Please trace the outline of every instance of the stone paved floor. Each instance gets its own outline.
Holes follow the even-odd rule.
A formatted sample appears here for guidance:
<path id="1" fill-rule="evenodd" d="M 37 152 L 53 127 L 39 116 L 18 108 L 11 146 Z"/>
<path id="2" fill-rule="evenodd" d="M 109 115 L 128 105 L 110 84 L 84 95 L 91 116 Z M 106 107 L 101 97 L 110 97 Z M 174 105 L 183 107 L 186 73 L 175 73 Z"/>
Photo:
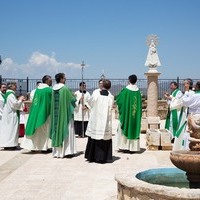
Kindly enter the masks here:
<path id="1" fill-rule="evenodd" d="M 0 200 L 80 200 L 112 200 L 117 199 L 117 183 L 115 180 L 115 173 L 130 172 L 134 170 L 145 170 L 150 168 L 167 167 L 173 167 L 173 166 L 169 158 L 170 151 L 150 151 L 146 150 L 145 134 L 141 134 L 141 152 L 132 154 L 123 153 L 117 152 L 113 147 L 114 160 L 112 163 L 103 164 L 89 163 L 84 159 L 84 152 L 87 140 L 86 138 L 76 138 L 78 154 L 71 158 L 57 159 L 52 157 L 51 153 L 28 153 L 23 150 L 15 151 L 10 151 L 0 150 Z M 113 146 L 115 148 L 115 135 L 118 121 L 114 118 L 113 123 Z"/>

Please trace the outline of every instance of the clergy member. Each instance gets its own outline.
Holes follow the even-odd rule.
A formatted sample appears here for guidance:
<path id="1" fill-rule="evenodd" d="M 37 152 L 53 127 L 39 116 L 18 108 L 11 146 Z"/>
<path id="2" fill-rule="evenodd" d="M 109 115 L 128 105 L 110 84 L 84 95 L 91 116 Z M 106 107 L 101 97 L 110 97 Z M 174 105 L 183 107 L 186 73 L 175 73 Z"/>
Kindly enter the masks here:
<path id="1" fill-rule="evenodd" d="M 76 153 L 75 135 L 74 128 L 73 114 L 74 110 L 75 104 L 76 99 L 71 92 L 65 85 L 66 78 L 64 73 L 59 73 L 55 75 L 56 84 L 53 87 L 52 99 L 51 112 L 51 121 L 50 136 L 52 143 L 52 147 L 53 157 L 62 158 L 67 155 L 72 155 Z"/>
<path id="2" fill-rule="evenodd" d="M 136 84 L 137 80 L 137 76 L 135 75 L 130 75 L 128 79 L 129 80 L 129 84 L 124 88 L 122 90 L 117 96 L 116 98 L 116 102 L 118 107 L 119 113 L 119 125 L 117 135 L 117 149 L 120 150 L 126 150 L 131 152 L 135 152 L 140 151 L 140 131 L 141 127 L 142 107 L 142 102 L 141 93 L 139 89 Z"/>
<path id="3" fill-rule="evenodd" d="M 5 83 L 1 83 L 3 84 L 0 84 L 0 121 L 2 118 L 2 116 L 4 104 L 4 98 L 7 88 Z"/>
<path id="4" fill-rule="evenodd" d="M 74 110 L 74 120 L 75 134 L 79 136 L 77 137 L 85 137 L 85 133 L 87 126 L 89 118 L 90 111 L 90 107 L 88 103 L 88 101 L 90 98 L 90 94 L 86 89 L 86 83 L 84 82 L 80 82 L 79 87 L 79 91 L 78 89 L 75 93 L 76 99 L 76 106 Z"/>
<path id="5" fill-rule="evenodd" d="M 107 79 L 103 80 L 103 86 L 102 90 L 98 93 L 92 95 L 91 99 L 88 102 L 91 108 L 91 113 L 88 124 L 86 132 L 87 137 L 88 135 L 88 140 L 85 153 L 85 157 L 89 162 L 104 163 L 112 160 L 112 107 L 114 102 L 114 98 L 112 94 L 107 90 L 109 90 L 111 86 L 111 82 Z"/>
<path id="6" fill-rule="evenodd" d="M 195 86 L 195 92 L 192 96 L 189 91 L 186 91 L 182 98 L 183 102 L 183 106 L 188 107 L 189 111 L 188 119 L 194 119 L 199 126 L 200 118 L 200 81 L 197 81 L 196 85 Z M 189 135 L 185 143 L 186 145 L 186 150 L 188 150 L 190 145 L 189 139 L 191 139 Z M 188 131 L 190 135 L 191 134 L 190 129 L 192 127 L 188 127 Z"/>
<path id="7" fill-rule="evenodd" d="M 180 116 L 178 122 L 178 126 L 177 130 L 175 134 L 175 138 L 172 151 L 185 150 L 189 150 L 189 142 L 188 137 L 189 139 L 189 133 L 186 131 L 188 114 L 190 113 L 190 111 L 187 106 L 183 106 L 183 98 L 185 98 L 185 96 L 184 95 L 190 96 L 193 96 L 195 92 L 191 89 L 193 89 L 193 83 L 192 79 L 189 78 L 184 80 L 184 86 L 185 94 L 180 98 L 172 97 L 170 105 L 170 109 L 171 111 L 175 110 L 180 111 Z"/>
<path id="8" fill-rule="evenodd" d="M 17 86 L 15 82 L 9 82 L 11 83 L 7 83 L 7 90 L 4 97 L 5 100 L 4 105 L 2 116 L 2 120 L 0 122 L 0 147 L 4 147 L 4 149 L 9 150 L 13 150 L 17 149 L 18 145 L 19 127 L 19 110 L 22 109 L 22 103 L 25 99 L 25 97 L 23 96 L 21 96 L 17 99 L 15 95 L 15 92 L 17 88 Z"/>
<path id="9" fill-rule="evenodd" d="M 170 105 L 172 101 L 173 98 L 180 99 L 183 95 L 183 94 L 179 88 L 177 82 L 173 81 L 170 83 L 171 95 L 170 94 L 166 92 L 164 95 L 167 100 L 168 106 L 169 107 L 167 116 L 165 124 L 165 128 L 170 131 L 171 135 L 172 144 L 173 143 L 174 143 L 175 136 L 178 129 L 179 122 L 181 114 L 181 108 L 177 109 L 170 110 Z"/>
<path id="10" fill-rule="evenodd" d="M 38 86 L 35 92 L 33 100 L 30 109 L 30 111 L 27 123 L 24 137 L 21 144 L 21 147 L 28 150 L 37 151 L 47 151 L 50 146 L 49 137 L 50 115 L 51 102 L 52 90 L 53 89 L 49 87 L 52 85 L 52 81 L 51 76 L 47 75 L 45 75 L 42 79 L 42 83 Z"/>

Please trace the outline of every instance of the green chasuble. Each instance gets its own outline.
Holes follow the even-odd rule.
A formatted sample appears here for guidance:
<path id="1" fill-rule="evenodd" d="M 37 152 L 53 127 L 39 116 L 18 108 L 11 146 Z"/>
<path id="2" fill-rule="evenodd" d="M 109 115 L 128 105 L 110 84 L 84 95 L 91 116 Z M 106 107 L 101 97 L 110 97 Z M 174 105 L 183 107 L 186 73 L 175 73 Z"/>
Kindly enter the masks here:
<path id="1" fill-rule="evenodd" d="M 30 109 L 30 111 L 26 127 L 25 133 L 27 136 L 31 136 L 35 133 L 36 129 L 44 125 L 47 119 L 50 114 L 51 102 L 52 93 L 52 89 L 50 87 L 46 87 L 42 89 L 36 89 L 32 103 Z"/>
<path id="2" fill-rule="evenodd" d="M 120 125 L 121 125 L 122 132 L 127 138 L 128 139 L 139 139 L 140 137 L 141 122 L 142 112 L 142 103 L 141 94 L 140 90 L 134 91 L 124 88 L 118 95 L 116 98 L 116 102 L 118 106 L 119 114 Z"/>
<path id="3" fill-rule="evenodd" d="M 178 122 L 180 121 L 178 117 L 177 109 L 175 109 L 171 111 L 170 110 L 168 107 L 168 111 L 165 124 L 165 129 L 169 130 L 171 118 L 172 116 L 172 122 L 173 136 L 177 135 L 176 134 L 176 132 L 178 128 L 179 124 Z M 172 94 L 173 97 L 176 97 L 176 94 L 179 93 L 177 92 L 181 90 L 177 89 L 173 91 Z"/>
<path id="4" fill-rule="evenodd" d="M 7 91 L 4 96 L 4 104 L 8 103 L 7 102 L 7 99 L 10 94 L 16 95 L 15 94 L 15 92 L 10 90 L 7 90 Z"/>
<path id="5" fill-rule="evenodd" d="M 52 146 L 55 147 L 62 147 L 64 141 L 66 137 L 68 137 L 69 132 L 68 127 L 69 123 L 73 116 L 75 104 L 76 99 L 71 92 L 66 86 L 64 86 L 57 90 L 53 90 L 52 98 L 51 113 L 51 120 L 50 137 L 52 141 Z"/>

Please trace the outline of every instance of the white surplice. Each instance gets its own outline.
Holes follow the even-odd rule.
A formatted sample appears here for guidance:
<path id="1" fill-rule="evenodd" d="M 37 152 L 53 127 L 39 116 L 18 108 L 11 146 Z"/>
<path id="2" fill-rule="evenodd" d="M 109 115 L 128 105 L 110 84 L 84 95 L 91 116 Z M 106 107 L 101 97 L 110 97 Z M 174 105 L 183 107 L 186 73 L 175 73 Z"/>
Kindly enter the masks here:
<path id="1" fill-rule="evenodd" d="M 51 140 L 49 138 L 49 131 L 50 121 L 50 117 L 48 117 L 48 118 L 44 124 L 40 127 L 36 129 L 35 133 L 31 136 L 24 135 L 24 137 L 21 143 L 20 147 L 27 150 L 31 151 L 47 151 L 50 147 L 51 149 Z"/>
<path id="2" fill-rule="evenodd" d="M 74 122 L 72 119 L 69 123 L 68 127 L 69 133 L 68 138 L 67 136 L 63 142 L 63 146 L 61 147 L 52 147 L 52 151 L 53 157 L 62 158 L 67 155 L 72 155 L 77 153 L 76 148 L 76 144 L 74 128 Z"/>
<path id="3" fill-rule="evenodd" d="M 170 104 L 170 109 L 172 110 L 176 109 L 180 111 L 182 108 L 182 115 L 181 119 L 179 123 L 179 127 L 178 130 L 181 130 L 179 136 L 175 136 L 175 138 L 172 151 L 184 150 L 188 150 L 189 148 L 189 144 L 188 137 L 189 139 L 189 134 L 186 130 L 187 124 L 186 125 L 187 120 L 187 116 L 191 111 L 189 110 L 188 112 L 188 104 L 187 106 L 184 102 L 184 99 L 189 98 L 194 95 L 194 91 L 190 90 L 188 92 L 184 92 L 186 93 L 180 98 L 173 97 Z"/>
<path id="4" fill-rule="evenodd" d="M 104 140 L 108 140 L 112 139 L 112 107 L 114 102 L 114 98 L 112 94 L 110 92 L 108 96 L 104 96 L 97 93 L 98 94 L 93 94 L 88 103 L 91 107 L 91 112 L 87 128 L 86 133 L 86 135 L 92 138 L 92 139 L 99 140 L 103 139 Z"/>
<path id="5" fill-rule="evenodd" d="M 13 147 L 18 146 L 19 127 L 19 118 L 17 115 L 17 110 L 20 110 L 22 105 L 22 101 L 21 100 L 17 100 L 14 93 L 11 93 L 7 98 L 6 105 L 5 103 L 2 115 L 2 119 L 0 123 L 0 147 Z M 13 92 L 13 91 L 8 89 L 7 92 Z"/>
<path id="6" fill-rule="evenodd" d="M 183 105 L 189 108 L 189 114 L 190 114 L 195 117 L 199 117 L 200 113 L 200 93 L 196 93 L 192 95 L 191 96 L 189 92 L 186 92 L 184 96 L 183 97 Z M 185 133 L 188 134 L 184 136 L 186 136 L 185 141 L 185 149 L 189 149 L 189 138 L 190 136 L 188 132 Z"/>
<path id="7" fill-rule="evenodd" d="M 91 96 L 89 92 L 87 90 L 85 94 L 84 92 L 83 94 L 79 90 L 75 92 L 76 100 L 77 100 L 75 104 L 76 105 L 74 111 L 74 121 L 82 121 L 83 118 L 84 121 L 88 121 L 89 119 L 89 113 L 90 115 L 89 111 L 90 107 L 88 103 L 89 100 Z M 81 104 L 80 100 L 82 96 L 83 95 L 84 97 L 84 105 L 87 106 L 88 109 L 84 110 L 84 111 L 83 113 L 82 106 L 82 102 Z M 84 116 L 81 115 L 84 114 Z"/>
<path id="8" fill-rule="evenodd" d="M 31 136 L 24 135 L 24 137 L 21 143 L 20 147 L 26 149 L 26 150 L 39 151 L 47 151 L 50 147 L 51 149 L 51 140 L 49 138 L 50 120 L 50 116 L 49 116 L 44 124 L 40 127 L 36 129 L 35 133 Z M 46 84 L 42 83 L 38 86 L 38 89 L 42 89 L 41 90 L 47 87 L 50 87 Z"/>

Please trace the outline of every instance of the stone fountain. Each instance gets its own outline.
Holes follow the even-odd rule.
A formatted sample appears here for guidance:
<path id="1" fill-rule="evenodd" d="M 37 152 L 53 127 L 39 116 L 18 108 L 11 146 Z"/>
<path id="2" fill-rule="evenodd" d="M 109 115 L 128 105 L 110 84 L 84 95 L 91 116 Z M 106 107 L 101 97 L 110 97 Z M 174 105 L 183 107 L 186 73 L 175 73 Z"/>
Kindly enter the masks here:
<path id="1" fill-rule="evenodd" d="M 200 188 L 200 118 L 189 115 L 188 118 L 188 127 L 190 135 L 190 143 L 189 145 L 190 151 L 183 151 L 185 150 L 178 151 L 174 151 L 170 153 L 170 158 L 173 164 L 178 168 L 186 172 L 187 180 L 188 178 L 190 188 Z"/>

